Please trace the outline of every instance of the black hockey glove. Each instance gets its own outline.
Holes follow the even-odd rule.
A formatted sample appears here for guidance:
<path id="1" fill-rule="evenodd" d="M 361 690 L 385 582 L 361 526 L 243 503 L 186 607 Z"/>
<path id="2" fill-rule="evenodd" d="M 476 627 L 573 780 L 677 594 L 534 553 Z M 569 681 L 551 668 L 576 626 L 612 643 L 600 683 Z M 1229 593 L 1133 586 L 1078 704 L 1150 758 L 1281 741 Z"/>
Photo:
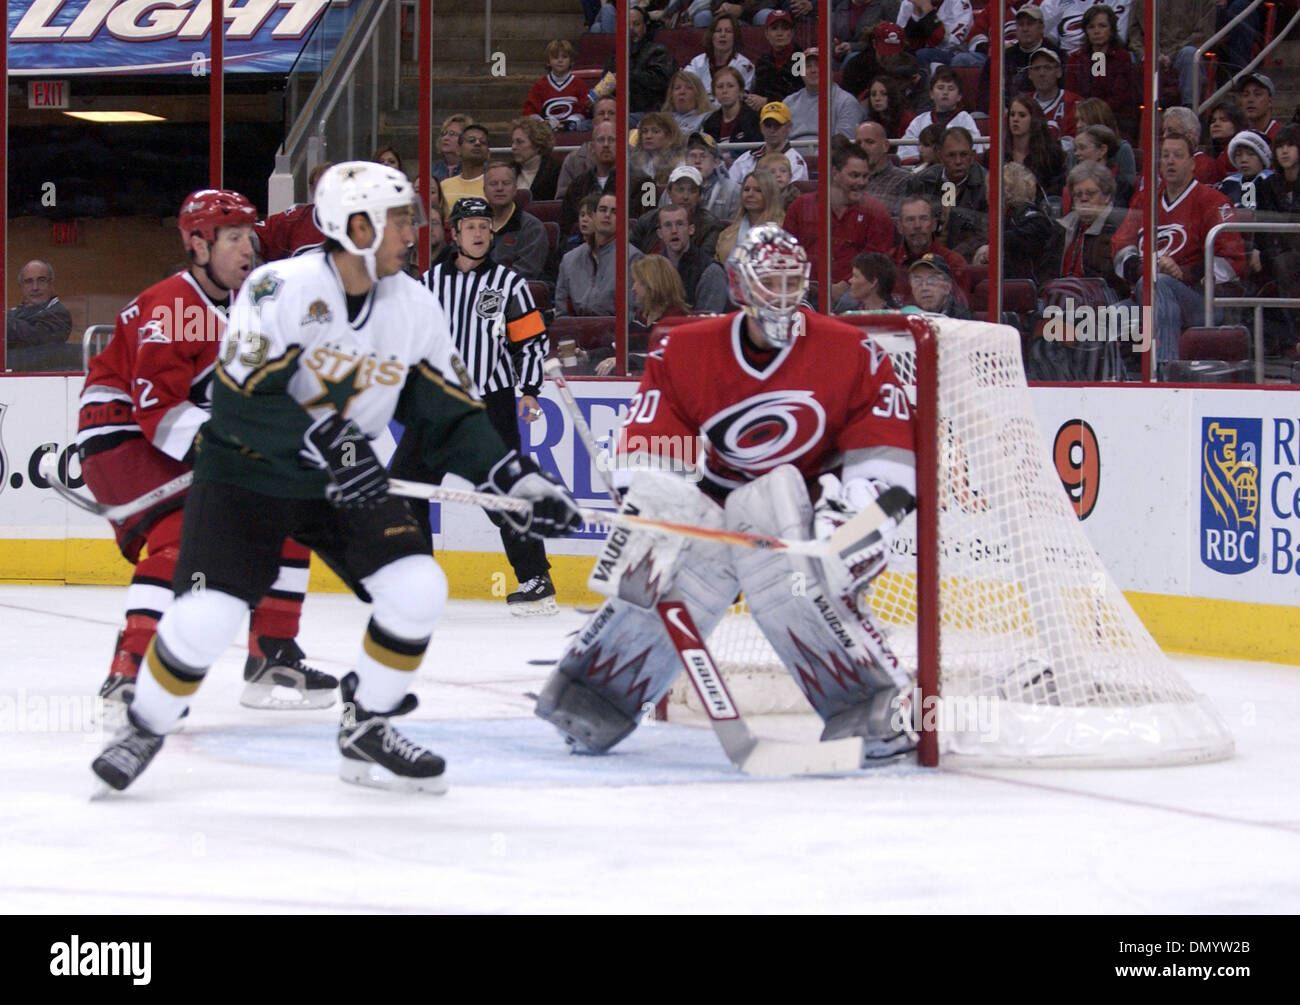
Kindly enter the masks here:
<path id="1" fill-rule="evenodd" d="M 365 435 L 354 422 L 334 411 L 308 428 L 304 435 L 304 446 L 298 455 L 305 465 L 326 470 L 332 483 L 326 488 L 326 499 L 339 508 L 368 508 L 384 502 L 388 496 L 388 476 Z"/>
<path id="2" fill-rule="evenodd" d="M 517 536 L 537 538 L 565 536 L 580 527 L 582 523 L 577 504 L 567 489 L 541 470 L 533 460 L 512 450 L 494 465 L 479 491 L 496 493 L 527 501 L 533 505 L 531 515 L 503 511 L 498 514 L 508 530 Z"/>

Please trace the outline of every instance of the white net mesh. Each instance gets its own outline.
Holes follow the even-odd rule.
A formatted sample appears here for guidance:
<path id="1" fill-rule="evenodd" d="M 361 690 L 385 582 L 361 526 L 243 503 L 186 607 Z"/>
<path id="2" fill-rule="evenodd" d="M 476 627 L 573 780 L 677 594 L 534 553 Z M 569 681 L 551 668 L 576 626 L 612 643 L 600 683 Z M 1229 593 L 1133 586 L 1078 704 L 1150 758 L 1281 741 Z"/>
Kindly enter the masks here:
<path id="1" fill-rule="evenodd" d="M 1180 763 L 1231 755 L 1232 737 L 1212 709 L 1181 679 L 1103 567 L 1070 504 L 1041 436 L 1023 375 L 1018 333 L 1002 326 L 942 320 L 939 324 L 939 537 L 941 613 L 939 674 L 942 702 L 934 709 L 944 753 L 986 763 L 1080 765 Z M 748 613 L 738 604 L 709 638 L 709 645 L 742 711 L 752 714 L 808 710 L 807 703 Z M 895 541 L 891 568 L 874 582 L 868 600 L 901 662 L 916 671 L 916 521 L 913 515 Z M 878 337 L 915 402 L 915 355 L 910 336 Z M 690 704 L 695 697 L 679 685 L 672 699 Z"/>

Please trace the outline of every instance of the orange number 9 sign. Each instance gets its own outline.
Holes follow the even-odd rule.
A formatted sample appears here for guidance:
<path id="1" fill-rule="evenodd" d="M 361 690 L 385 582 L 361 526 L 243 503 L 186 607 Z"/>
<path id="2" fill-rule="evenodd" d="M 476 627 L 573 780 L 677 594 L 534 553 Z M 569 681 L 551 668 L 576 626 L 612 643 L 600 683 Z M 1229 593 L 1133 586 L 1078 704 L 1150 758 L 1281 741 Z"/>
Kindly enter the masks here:
<path id="1" fill-rule="evenodd" d="M 1093 429 L 1082 419 L 1070 421 L 1062 425 L 1056 435 L 1053 448 L 1053 458 L 1058 474 L 1081 521 L 1091 514 L 1097 500 L 1100 480 L 1100 463 L 1098 443 Z"/>

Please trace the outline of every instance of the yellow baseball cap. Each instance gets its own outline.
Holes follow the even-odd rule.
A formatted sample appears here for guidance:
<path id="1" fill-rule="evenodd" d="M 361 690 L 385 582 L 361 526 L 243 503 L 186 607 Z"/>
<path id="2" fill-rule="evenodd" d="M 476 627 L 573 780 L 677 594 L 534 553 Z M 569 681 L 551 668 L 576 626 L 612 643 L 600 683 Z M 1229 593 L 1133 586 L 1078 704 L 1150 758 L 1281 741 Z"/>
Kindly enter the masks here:
<path id="1" fill-rule="evenodd" d="M 761 122 L 770 119 L 774 119 L 783 124 L 790 123 L 792 120 L 791 112 L 783 102 L 777 101 L 770 102 L 762 107 L 759 117 Z"/>

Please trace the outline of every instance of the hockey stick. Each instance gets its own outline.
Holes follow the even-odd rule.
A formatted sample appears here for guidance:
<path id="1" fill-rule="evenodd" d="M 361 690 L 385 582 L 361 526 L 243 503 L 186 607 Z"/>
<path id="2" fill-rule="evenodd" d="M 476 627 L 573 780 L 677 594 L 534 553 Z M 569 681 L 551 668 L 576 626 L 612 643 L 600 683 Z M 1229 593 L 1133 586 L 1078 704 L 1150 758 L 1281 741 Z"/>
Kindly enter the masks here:
<path id="1" fill-rule="evenodd" d="M 736 707 L 712 658 L 685 605 L 678 601 L 663 601 L 656 605 L 657 611 L 708 716 L 722 748 L 737 769 L 746 774 L 781 775 L 832 774 L 858 770 L 863 767 L 864 741 L 860 736 L 821 742 L 804 743 L 768 740 L 755 737 Z"/>
<path id="2" fill-rule="evenodd" d="M 608 475 L 601 467 L 601 458 L 604 453 L 599 447 L 587 422 L 582 418 L 580 409 L 563 373 L 563 367 L 559 360 L 553 358 L 544 362 L 544 370 L 553 380 L 567 410 L 575 423 L 575 431 L 596 467 L 611 499 L 617 507 L 621 504 L 621 497 Z"/>
<path id="3" fill-rule="evenodd" d="M 869 546 L 881 536 L 885 523 L 896 517 L 900 522 L 905 513 L 886 512 L 881 503 L 897 509 L 904 499 L 911 499 L 905 490 L 889 490 L 874 504 L 865 508 L 842 526 L 828 539 L 811 541 L 697 526 L 602 510 L 579 508 L 577 513 L 588 523 L 629 526 L 699 538 L 736 546 L 772 550 L 823 558 Z M 389 479 L 389 492 L 398 496 L 478 506 L 486 509 L 524 514 L 531 512 L 531 504 L 525 500 L 496 494 L 449 488 L 428 483 Z M 893 496 L 894 492 L 901 493 L 900 499 Z"/>
<path id="4" fill-rule="evenodd" d="M 114 505 L 101 504 L 80 494 L 61 481 L 56 472 L 54 454 L 47 454 L 40 463 L 38 470 L 55 492 L 72 504 L 88 512 L 105 518 L 114 523 L 119 523 L 160 503 L 186 490 L 192 482 L 192 472 L 187 472 L 135 499 L 125 503 Z"/>

